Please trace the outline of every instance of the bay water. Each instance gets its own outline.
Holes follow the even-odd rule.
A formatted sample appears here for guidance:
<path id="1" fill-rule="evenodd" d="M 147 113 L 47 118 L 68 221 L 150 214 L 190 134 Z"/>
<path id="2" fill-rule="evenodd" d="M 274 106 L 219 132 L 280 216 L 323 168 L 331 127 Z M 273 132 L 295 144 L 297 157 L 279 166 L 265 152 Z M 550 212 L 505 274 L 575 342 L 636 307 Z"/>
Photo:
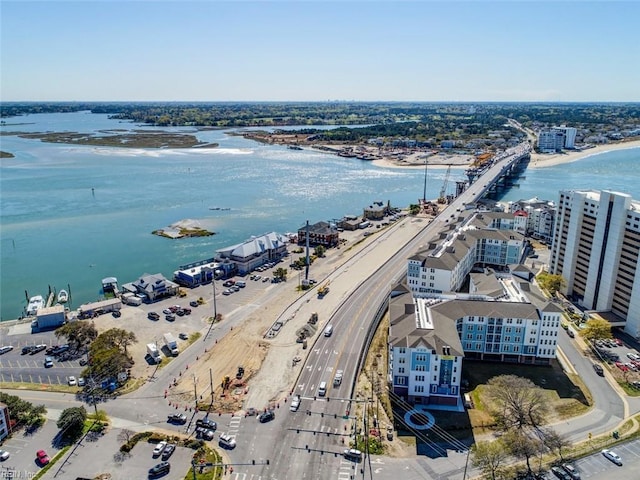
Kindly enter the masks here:
<path id="1" fill-rule="evenodd" d="M 256 143 L 222 130 L 199 131 L 188 128 L 162 128 L 166 131 L 191 133 L 204 142 L 218 142 L 219 148 L 167 149 L 131 149 L 54 144 L 11 136 L 0 137 L 0 149 L 15 154 L 15 158 L 0 160 L 0 318 L 5 321 L 22 315 L 27 296 L 46 295 L 49 288 L 71 288 L 72 308 L 100 298 L 101 278 L 115 275 L 121 283 L 133 281 L 145 273 L 161 273 L 170 279 L 178 266 L 214 256 L 216 250 L 267 232 L 294 232 L 306 222 L 337 220 L 346 214 L 361 215 L 364 207 L 378 200 L 403 208 L 423 197 L 424 173 L 422 169 L 382 168 L 365 161 L 338 157 L 306 149 L 301 151 Z M 507 192 L 503 200 L 537 197 L 557 200 L 558 190 L 568 188 L 615 189 L 640 198 L 640 149 L 611 152 L 561 166 L 527 170 L 518 187 Z M 110 119 L 106 115 L 78 113 L 30 115 L 5 119 L 4 131 L 40 132 L 49 131 L 94 132 L 111 129 L 137 130 L 158 129 Z M 202 227 L 215 232 L 215 236 L 172 240 L 152 235 L 152 231 L 186 219 L 197 220 Z M 445 169 L 428 168 L 427 198 L 437 198 L 445 176 Z M 452 170 L 450 184 L 463 177 L 463 170 Z"/>

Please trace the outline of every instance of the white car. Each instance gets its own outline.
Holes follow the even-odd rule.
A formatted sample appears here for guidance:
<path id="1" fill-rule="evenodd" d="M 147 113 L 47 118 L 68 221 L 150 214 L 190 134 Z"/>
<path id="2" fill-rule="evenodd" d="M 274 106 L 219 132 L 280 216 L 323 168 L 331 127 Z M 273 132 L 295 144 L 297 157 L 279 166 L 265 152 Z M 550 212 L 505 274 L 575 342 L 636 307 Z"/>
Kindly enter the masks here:
<path id="1" fill-rule="evenodd" d="M 297 395 L 293 397 L 293 398 L 290 405 L 290 411 L 295 412 L 298 410 L 300 405 L 301 401 L 300 397 Z"/>
<path id="2" fill-rule="evenodd" d="M 68 385 L 71 386 L 75 386 L 77 385 L 77 381 L 75 377 L 76 376 L 69 376 L 68 379 Z"/>
<path id="3" fill-rule="evenodd" d="M 228 434 L 221 434 L 219 440 L 219 445 L 224 448 L 231 449 L 235 448 L 236 444 L 236 443 L 235 439 Z"/>
<path id="4" fill-rule="evenodd" d="M 156 457 L 160 455 L 164 450 L 167 445 L 167 442 L 165 441 L 160 441 L 156 446 L 153 451 L 153 457 Z"/>
<path id="5" fill-rule="evenodd" d="M 611 450 L 606 449 L 602 449 L 602 454 L 608 459 L 614 463 L 619 466 L 622 466 L 622 462 L 621 457 Z"/>
<path id="6" fill-rule="evenodd" d="M 0 450 L 0 461 L 4 461 L 8 459 L 10 457 L 10 453 L 8 451 Z"/>
<path id="7" fill-rule="evenodd" d="M 85 385 L 85 379 L 83 377 L 79 377 L 77 380 L 77 385 L 80 387 L 84 387 Z"/>

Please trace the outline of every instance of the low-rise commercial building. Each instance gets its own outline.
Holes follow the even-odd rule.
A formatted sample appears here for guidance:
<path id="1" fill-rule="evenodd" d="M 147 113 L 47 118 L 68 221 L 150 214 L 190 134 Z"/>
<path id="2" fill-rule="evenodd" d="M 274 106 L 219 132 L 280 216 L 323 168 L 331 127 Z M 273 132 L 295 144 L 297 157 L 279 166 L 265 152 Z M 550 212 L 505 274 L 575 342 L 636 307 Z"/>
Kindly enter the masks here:
<path id="1" fill-rule="evenodd" d="M 234 245 L 218 250 L 216 260 L 219 264 L 215 268 L 224 270 L 226 275 L 228 275 L 228 267 L 232 266 L 238 274 L 243 275 L 252 271 L 259 266 L 269 262 L 276 261 L 288 255 L 287 246 L 289 242 L 286 236 L 273 232 L 258 236 L 253 237 L 239 244 Z"/>

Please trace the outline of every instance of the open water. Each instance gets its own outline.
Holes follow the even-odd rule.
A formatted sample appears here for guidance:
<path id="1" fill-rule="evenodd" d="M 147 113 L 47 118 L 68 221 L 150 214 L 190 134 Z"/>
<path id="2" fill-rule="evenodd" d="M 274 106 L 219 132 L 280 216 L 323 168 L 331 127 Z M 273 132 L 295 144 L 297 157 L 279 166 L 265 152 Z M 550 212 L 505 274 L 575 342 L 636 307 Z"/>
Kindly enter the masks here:
<path id="1" fill-rule="evenodd" d="M 73 308 L 100 297 L 101 278 L 115 275 L 120 283 L 131 282 L 144 273 L 162 273 L 169 279 L 180 265 L 215 256 L 215 250 L 273 230 L 282 233 L 295 231 L 306 222 L 331 221 L 347 214 L 360 215 L 364 207 L 377 199 L 403 208 L 423 196 L 424 170 L 381 168 L 357 159 L 347 159 L 308 150 L 299 151 L 259 144 L 220 130 L 199 132 L 184 128 L 173 128 L 166 131 L 193 131 L 201 141 L 220 143 L 216 149 L 126 149 L 53 144 L 10 136 L 1 137 L 0 149 L 13 153 L 16 158 L 0 160 L 0 318 L 6 320 L 21 316 L 27 297 L 70 286 Z M 568 165 L 527 171 L 519 187 L 507 193 L 504 200 L 537 197 L 556 200 L 559 188 L 611 188 L 640 197 L 640 149 L 608 153 Z M 7 119 L 3 131 L 67 131 L 90 132 L 108 129 L 141 129 L 148 128 L 84 112 L 77 113 L 32 115 Z M 185 219 L 199 220 L 201 226 L 217 233 L 212 237 L 172 240 L 151 235 L 152 231 Z M 427 198 L 436 198 L 444 180 L 445 169 L 428 168 Z M 451 184 L 463 175 L 462 170 L 452 170 Z M 231 210 L 210 210 L 217 207 Z"/>

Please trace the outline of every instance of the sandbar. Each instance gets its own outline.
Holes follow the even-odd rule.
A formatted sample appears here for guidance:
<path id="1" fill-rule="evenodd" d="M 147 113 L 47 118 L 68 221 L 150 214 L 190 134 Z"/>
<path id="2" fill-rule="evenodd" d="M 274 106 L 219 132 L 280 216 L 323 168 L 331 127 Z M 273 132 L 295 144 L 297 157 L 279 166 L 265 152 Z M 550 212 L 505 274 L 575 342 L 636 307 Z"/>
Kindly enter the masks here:
<path id="1" fill-rule="evenodd" d="M 532 153 L 530 162 L 527 168 L 541 168 L 560 165 L 573 162 L 596 155 L 616 150 L 640 148 L 640 140 L 632 140 L 634 141 L 619 142 L 600 145 L 590 148 L 578 151 L 565 151 L 561 153 L 550 154 Z"/>

